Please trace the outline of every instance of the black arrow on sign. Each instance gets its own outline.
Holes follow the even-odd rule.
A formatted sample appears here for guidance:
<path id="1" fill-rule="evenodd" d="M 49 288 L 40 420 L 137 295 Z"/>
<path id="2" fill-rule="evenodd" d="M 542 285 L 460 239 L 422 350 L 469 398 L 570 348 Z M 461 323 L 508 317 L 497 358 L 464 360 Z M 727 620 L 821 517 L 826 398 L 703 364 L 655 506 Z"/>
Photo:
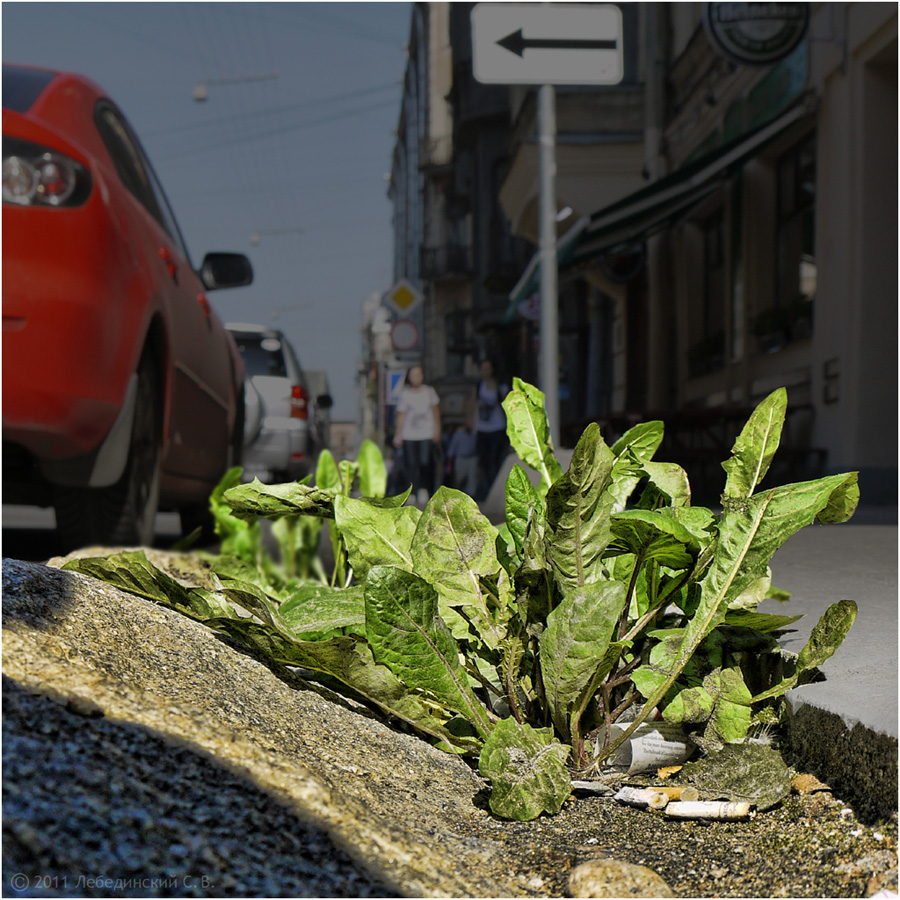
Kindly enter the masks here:
<path id="1" fill-rule="evenodd" d="M 617 46 L 617 40 L 588 39 L 540 38 L 524 38 L 522 28 L 495 43 L 523 58 L 524 50 L 529 48 L 540 49 L 564 49 L 615 50 Z"/>

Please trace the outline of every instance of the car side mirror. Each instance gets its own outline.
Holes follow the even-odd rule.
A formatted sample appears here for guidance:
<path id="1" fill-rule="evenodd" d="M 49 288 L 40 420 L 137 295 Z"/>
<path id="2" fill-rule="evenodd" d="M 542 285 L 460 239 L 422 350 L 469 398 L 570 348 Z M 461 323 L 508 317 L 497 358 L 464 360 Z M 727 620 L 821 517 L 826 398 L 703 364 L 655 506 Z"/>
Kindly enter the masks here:
<path id="1" fill-rule="evenodd" d="M 213 252 L 205 255 L 199 274 L 202 281 L 207 290 L 244 286 L 251 284 L 253 280 L 253 269 L 248 257 L 239 253 Z"/>
<path id="2" fill-rule="evenodd" d="M 316 405 L 321 409 L 330 409 L 333 405 L 333 397 L 329 394 L 320 394 L 316 400 Z"/>

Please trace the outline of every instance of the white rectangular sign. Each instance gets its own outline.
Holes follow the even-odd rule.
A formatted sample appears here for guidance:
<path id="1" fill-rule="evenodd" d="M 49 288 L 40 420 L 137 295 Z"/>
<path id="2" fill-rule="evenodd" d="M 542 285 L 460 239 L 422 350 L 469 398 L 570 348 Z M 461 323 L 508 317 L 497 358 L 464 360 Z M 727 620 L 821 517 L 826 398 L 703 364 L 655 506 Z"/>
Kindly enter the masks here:
<path id="1" fill-rule="evenodd" d="M 624 72 L 623 31 L 621 10 L 613 4 L 580 3 L 576 4 L 554 3 L 539 4 L 481 3 L 474 7 L 471 14 L 474 77 L 481 83 L 576 84 L 616 84 L 622 80 Z"/>

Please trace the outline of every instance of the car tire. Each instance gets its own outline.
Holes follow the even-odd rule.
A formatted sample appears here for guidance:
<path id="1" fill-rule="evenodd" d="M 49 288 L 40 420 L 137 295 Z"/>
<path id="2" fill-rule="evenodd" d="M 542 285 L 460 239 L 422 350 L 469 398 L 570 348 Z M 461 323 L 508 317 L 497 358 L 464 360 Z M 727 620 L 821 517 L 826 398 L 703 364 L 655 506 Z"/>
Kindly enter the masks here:
<path id="1" fill-rule="evenodd" d="M 161 420 L 160 389 L 157 367 L 151 356 L 145 352 L 138 369 L 138 388 L 127 463 L 122 477 L 113 486 L 97 488 L 58 488 L 54 502 L 58 536 L 68 550 L 91 544 L 124 545 L 151 545 L 154 537 L 154 524 L 159 502 L 161 441 Z"/>

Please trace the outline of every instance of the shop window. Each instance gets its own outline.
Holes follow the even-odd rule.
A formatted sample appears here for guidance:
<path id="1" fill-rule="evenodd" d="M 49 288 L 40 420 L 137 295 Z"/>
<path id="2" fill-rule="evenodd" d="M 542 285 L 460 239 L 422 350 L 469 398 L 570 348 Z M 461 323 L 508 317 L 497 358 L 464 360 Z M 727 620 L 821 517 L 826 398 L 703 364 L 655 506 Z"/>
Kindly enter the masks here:
<path id="1" fill-rule="evenodd" d="M 703 288 L 701 334 L 688 351 L 688 362 L 690 377 L 697 377 L 723 368 L 725 364 L 725 312 L 727 299 L 726 282 L 725 226 L 723 213 L 721 209 L 702 223 L 703 243 Z"/>
<path id="2" fill-rule="evenodd" d="M 790 343 L 812 335 L 814 304 L 817 282 L 817 270 L 815 248 L 815 188 L 816 176 L 815 139 L 813 134 L 778 160 L 777 170 L 776 273 L 776 287 L 773 305 L 756 318 L 754 329 L 763 351 L 773 352 Z"/>

